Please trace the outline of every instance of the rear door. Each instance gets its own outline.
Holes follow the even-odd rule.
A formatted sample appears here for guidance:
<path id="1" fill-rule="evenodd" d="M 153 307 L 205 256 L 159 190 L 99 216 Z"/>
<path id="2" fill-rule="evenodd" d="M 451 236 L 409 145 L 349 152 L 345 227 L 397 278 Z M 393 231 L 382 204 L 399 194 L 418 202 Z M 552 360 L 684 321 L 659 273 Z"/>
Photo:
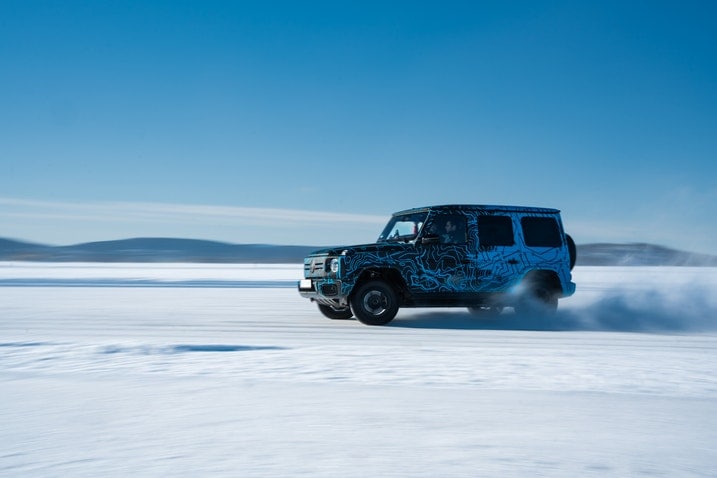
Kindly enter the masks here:
<path id="1" fill-rule="evenodd" d="M 519 225 L 514 222 L 513 216 L 506 214 L 493 214 L 487 215 L 479 214 L 477 218 L 477 245 L 475 255 L 475 262 L 477 281 L 477 290 L 487 292 L 504 291 L 510 288 L 516 281 L 523 276 L 525 268 L 520 246 L 516 240 L 515 231 Z"/>

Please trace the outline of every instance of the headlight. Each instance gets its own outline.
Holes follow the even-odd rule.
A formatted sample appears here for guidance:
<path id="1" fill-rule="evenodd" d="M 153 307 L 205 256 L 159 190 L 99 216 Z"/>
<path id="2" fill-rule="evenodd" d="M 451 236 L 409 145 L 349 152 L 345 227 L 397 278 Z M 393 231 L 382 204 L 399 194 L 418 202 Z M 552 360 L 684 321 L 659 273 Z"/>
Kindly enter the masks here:
<path id="1" fill-rule="evenodd" d="M 339 269 L 339 260 L 336 258 L 334 258 L 329 261 L 329 268 L 331 272 L 335 274 L 338 273 Z"/>

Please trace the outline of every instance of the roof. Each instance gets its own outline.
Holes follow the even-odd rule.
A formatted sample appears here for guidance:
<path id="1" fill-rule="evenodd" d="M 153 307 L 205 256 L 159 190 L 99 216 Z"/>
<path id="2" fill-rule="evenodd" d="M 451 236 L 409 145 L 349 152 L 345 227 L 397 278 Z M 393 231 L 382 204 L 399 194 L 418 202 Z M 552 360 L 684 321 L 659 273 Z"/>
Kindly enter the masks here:
<path id="1" fill-rule="evenodd" d="M 414 208 L 396 212 L 394 215 L 399 215 L 429 211 L 447 211 L 464 210 L 490 212 L 504 212 L 509 213 L 520 212 L 531 213 L 554 214 L 558 214 L 560 210 L 552 208 L 505 205 L 479 205 L 457 204 L 451 205 L 437 205 Z"/>

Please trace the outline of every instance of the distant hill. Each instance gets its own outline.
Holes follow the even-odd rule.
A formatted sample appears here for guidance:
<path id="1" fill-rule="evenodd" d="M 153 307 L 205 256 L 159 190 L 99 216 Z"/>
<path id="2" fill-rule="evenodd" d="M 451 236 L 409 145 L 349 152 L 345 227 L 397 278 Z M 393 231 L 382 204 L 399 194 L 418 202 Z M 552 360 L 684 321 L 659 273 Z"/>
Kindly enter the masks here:
<path id="1" fill-rule="evenodd" d="M 36 244 L 0 238 L 0 260 L 32 260 L 36 257 L 41 257 L 46 254 L 50 247 L 43 245 Z"/>
<path id="2" fill-rule="evenodd" d="M 319 248 L 310 246 L 287 246 L 256 244 L 234 244 L 202 240 L 166 238 L 135 238 L 129 239 L 86 243 L 68 246 L 49 246 L 4 239 L 0 239 L 0 260 L 11 261 L 83 262 L 186 262 L 211 263 L 301 263 L 305 255 Z"/>
<path id="3" fill-rule="evenodd" d="M 208 263 L 300 263 L 307 254 L 321 247 L 256 244 L 238 244 L 201 240 L 166 238 L 140 238 L 86 243 L 68 246 L 50 246 L 0 238 L 0 261 L 89 262 L 185 262 Z M 578 245 L 577 265 L 628 266 L 717 266 L 717 256 L 692 253 L 644 243 L 622 244 L 599 243 Z"/>

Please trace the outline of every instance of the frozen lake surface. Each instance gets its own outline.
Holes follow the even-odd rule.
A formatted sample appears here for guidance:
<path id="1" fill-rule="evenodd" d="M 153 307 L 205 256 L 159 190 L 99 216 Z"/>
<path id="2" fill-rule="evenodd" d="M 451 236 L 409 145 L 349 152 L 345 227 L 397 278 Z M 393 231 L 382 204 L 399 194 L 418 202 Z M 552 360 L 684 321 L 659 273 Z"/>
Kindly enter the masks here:
<path id="1" fill-rule="evenodd" d="M 0 476 L 323 476 L 327 477 L 546 476 L 714 476 L 717 465 L 717 269 L 707 268 L 575 268 L 576 296 L 561 301 L 558 315 L 548 322 L 507 312 L 495 319 L 478 319 L 463 309 L 403 309 L 388 327 L 366 327 L 355 321 L 330 321 L 294 290 L 302 265 L 90 264 L 0 263 Z"/>

